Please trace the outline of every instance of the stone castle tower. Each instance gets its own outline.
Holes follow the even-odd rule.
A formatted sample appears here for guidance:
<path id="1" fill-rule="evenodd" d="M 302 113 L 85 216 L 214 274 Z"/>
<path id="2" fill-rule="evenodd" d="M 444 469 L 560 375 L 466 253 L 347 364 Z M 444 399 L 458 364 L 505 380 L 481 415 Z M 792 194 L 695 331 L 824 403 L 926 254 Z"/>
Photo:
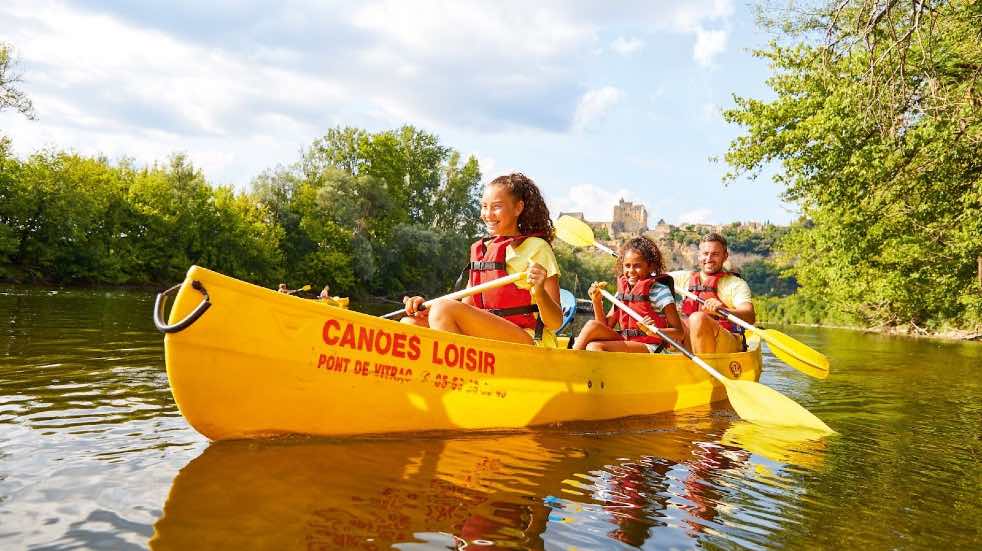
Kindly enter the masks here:
<path id="1" fill-rule="evenodd" d="M 648 230 L 647 222 L 648 214 L 645 206 L 640 203 L 636 204 L 628 202 L 621 198 L 618 204 L 614 206 L 612 228 L 612 234 L 617 235 L 624 233 L 639 234 Z"/>

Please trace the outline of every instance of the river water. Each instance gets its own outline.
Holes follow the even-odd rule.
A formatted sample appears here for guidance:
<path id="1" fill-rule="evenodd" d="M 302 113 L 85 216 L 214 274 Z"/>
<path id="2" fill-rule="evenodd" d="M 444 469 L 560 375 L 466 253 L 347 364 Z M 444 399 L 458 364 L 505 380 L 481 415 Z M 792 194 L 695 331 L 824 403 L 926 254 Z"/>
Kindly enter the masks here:
<path id="1" fill-rule="evenodd" d="M 833 375 L 819 382 L 788 369 L 767 353 L 763 382 L 794 398 L 840 432 L 824 440 L 802 440 L 783 431 L 762 430 L 737 419 L 727 405 L 622 422 L 490 436 L 331 440 L 304 438 L 210 443 L 186 424 L 171 398 L 163 365 L 162 338 L 150 321 L 152 298 L 148 293 L 79 290 L 59 291 L 6 288 L 0 292 L 0 543 L 2 549 L 386 549 L 451 549 L 491 547 L 565 549 L 671 548 L 752 549 L 771 548 L 956 549 L 982 546 L 982 344 L 916 340 L 840 330 L 785 328 L 786 332 L 831 356 Z"/>

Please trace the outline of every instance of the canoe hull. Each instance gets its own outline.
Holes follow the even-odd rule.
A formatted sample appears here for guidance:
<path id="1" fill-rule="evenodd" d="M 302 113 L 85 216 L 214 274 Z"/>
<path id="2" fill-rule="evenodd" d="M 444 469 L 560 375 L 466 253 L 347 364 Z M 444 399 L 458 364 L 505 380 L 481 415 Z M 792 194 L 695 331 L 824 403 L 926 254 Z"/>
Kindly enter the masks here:
<path id="1" fill-rule="evenodd" d="M 190 285 L 197 280 L 208 292 L 212 306 L 187 329 L 165 335 L 165 361 L 173 396 L 183 415 L 196 430 L 214 440 L 296 433 L 331 436 L 429 431 L 511 429 L 573 421 L 594 421 L 681 410 L 725 399 L 723 388 L 683 356 L 583 352 L 533 347 L 450 334 L 411 326 L 282 294 L 193 266 L 176 297 L 169 321 L 174 324 L 193 310 L 203 296 Z M 728 377 L 757 381 L 762 366 L 758 339 L 752 339 L 749 352 L 703 356 L 707 362 Z"/>

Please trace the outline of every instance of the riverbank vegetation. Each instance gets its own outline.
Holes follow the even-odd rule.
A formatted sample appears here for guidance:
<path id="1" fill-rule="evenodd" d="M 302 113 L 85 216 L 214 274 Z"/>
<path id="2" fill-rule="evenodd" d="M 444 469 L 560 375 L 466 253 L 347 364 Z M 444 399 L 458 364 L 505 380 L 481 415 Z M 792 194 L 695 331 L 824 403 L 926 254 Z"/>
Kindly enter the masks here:
<path id="1" fill-rule="evenodd" d="M 0 137 L 0 281 L 62 285 L 92 284 L 164 286 L 180 280 L 190 264 L 198 264 L 269 288 L 284 280 L 291 286 L 331 284 L 333 294 L 393 296 L 416 292 L 431 295 L 448 291 L 466 264 L 469 244 L 480 234 L 479 202 L 481 174 L 476 158 L 465 158 L 431 134 L 407 125 L 395 130 L 372 133 L 356 128 L 335 128 L 313 142 L 294 164 L 272 168 L 259 175 L 243 190 L 210 184 L 187 156 L 178 153 L 164 163 L 141 167 L 126 159 L 118 162 L 56 150 L 41 150 L 22 160 L 12 155 L 10 139 Z M 583 296 L 590 282 L 610 273 L 610 260 L 576 254 L 570 248 L 556 245 L 566 287 Z"/>
<path id="2" fill-rule="evenodd" d="M 0 141 L 0 275 L 7 281 L 58 284 L 164 284 L 180 280 L 190 264 L 198 264 L 269 287 L 282 280 L 293 284 L 330 282 L 335 292 L 359 294 L 442 290 L 466 262 L 467 245 L 478 230 L 479 166 L 474 158 L 464 159 L 451 148 L 441 145 L 435 136 L 408 126 L 396 130 L 372 133 L 350 128 L 334 129 L 313 143 L 294 165 L 272 169 L 255 178 L 245 191 L 210 184 L 185 155 L 175 155 L 165 163 L 142 168 L 126 160 L 116 162 L 46 149 L 21 160 L 11 154 L 9 138 Z"/>
<path id="3" fill-rule="evenodd" d="M 773 75 L 768 81 L 776 96 L 771 101 L 737 96 L 735 107 L 723 113 L 727 120 L 743 127 L 745 132 L 732 142 L 726 156 L 734 177 L 745 174 L 755 177 L 768 167 L 777 166 L 776 182 L 784 188 L 784 197 L 799 206 L 804 216 L 781 242 L 782 260 L 800 285 L 794 299 L 784 299 L 781 316 L 802 317 L 793 321 L 847 321 L 858 325 L 905 327 L 918 332 L 953 326 L 976 327 L 982 322 L 982 80 L 982 3 L 967 1 L 942 2 L 849 0 L 823 3 L 798 11 L 775 7 L 760 12 L 776 38 L 756 55 L 770 61 Z"/>

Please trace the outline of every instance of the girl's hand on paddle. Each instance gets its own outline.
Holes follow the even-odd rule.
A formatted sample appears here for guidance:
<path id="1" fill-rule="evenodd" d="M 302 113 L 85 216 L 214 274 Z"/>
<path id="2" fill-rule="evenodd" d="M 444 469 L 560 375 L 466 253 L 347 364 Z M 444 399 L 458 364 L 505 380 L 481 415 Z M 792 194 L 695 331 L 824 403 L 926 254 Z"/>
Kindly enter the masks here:
<path id="1" fill-rule="evenodd" d="M 657 336 L 657 333 L 650 328 L 655 326 L 655 323 L 651 317 L 645 316 L 642 321 L 643 323 L 639 324 L 639 329 L 647 335 L 650 336 Z"/>
<path id="2" fill-rule="evenodd" d="M 591 300 L 595 301 L 602 300 L 602 295 L 600 291 L 607 288 L 608 284 L 607 282 L 593 282 L 588 290 L 588 295 Z"/>
<path id="3" fill-rule="evenodd" d="M 416 316 L 417 313 L 421 312 L 420 308 L 425 300 L 422 296 L 415 296 L 411 297 L 404 297 L 403 300 L 406 310 L 407 315 L 412 316 Z M 424 312 L 426 310 L 421 310 Z"/>
<path id="4" fill-rule="evenodd" d="M 548 275 L 544 267 L 534 261 L 530 261 L 527 270 L 527 281 L 530 286 L 536 289 L 541 289 L 547 279 Z"/>

